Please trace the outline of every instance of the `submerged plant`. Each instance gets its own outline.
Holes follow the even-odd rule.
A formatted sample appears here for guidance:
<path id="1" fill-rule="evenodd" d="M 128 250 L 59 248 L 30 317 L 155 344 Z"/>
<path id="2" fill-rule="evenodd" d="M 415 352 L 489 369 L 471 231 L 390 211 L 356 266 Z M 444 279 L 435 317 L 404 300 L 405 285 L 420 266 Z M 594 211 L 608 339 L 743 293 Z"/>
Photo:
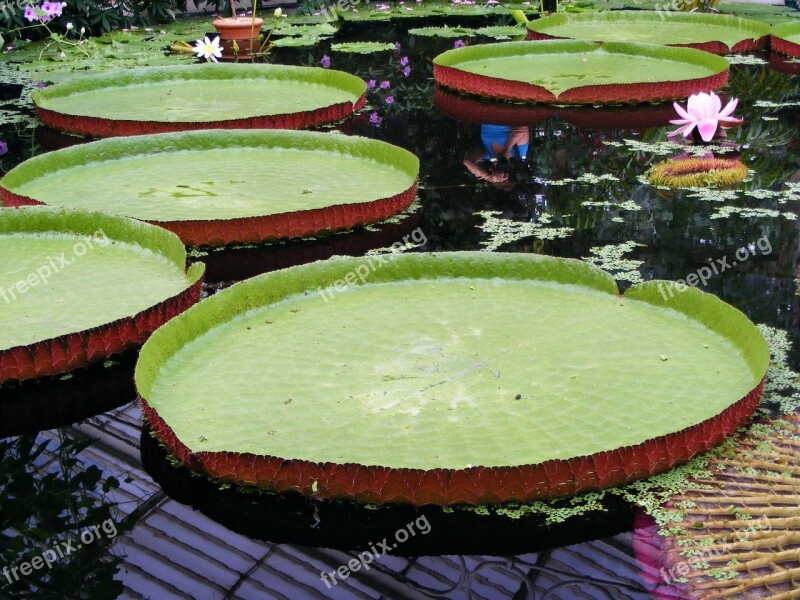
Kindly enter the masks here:
<path id="1" fill-rule="evenodd" d="M 742 123 L 743 119 L 731 116 L 738 103 L 738 99 L 733 97 L 723 109 L 720 97 L 713 92 L 707 93 L 700 93 L 691 95 L 688 100 L 686 109 L 676 102 L 673 106 L 681 118 L 669 121 L 675 125 L 681 125 L 678 129 L 668 134 L 670 138 L 680 134 L 685 138 L 689 138 L 693 133 L 695 128 L 704 142 L 710 142 L 717 132 L 718 128 L 724 129 Z"/>

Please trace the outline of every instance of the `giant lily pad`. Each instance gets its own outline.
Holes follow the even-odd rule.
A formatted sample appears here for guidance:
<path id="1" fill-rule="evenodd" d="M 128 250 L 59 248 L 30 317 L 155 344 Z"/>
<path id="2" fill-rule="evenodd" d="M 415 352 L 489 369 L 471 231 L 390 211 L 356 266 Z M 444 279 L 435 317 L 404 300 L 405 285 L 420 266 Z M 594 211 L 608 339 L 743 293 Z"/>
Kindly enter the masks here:
<path id="1" fill-rule="evenodd" d="M 124 215 L 157 224 L 175 232 L 188 245 L 213 245 L 305 236 L 377 221 L 402 211 L 414 200 L 419 162 L 412 153 L 377 140 L 314 132 L 237 130 L 233 131 L 200 131 L 102 140 L 35 157 L 19 165 L 0 180 L 0 196 L 6 204 L 17 205 L 40 203 L 97 210 Z M 113 189 L 113 193 L 96 193 L 104 189 Z"/>
<path id="2" fill-rule="evenodd" d="M 621 298 L 611 275 L 580 261 L 532 255 L 469 253 L 407 254 L 390 260 L 371 257 L 332 260 L 275 272 L 240 283 L 200 303 L 159 330 L 144 346 L 135 372 L 146 420 L 172 454 L 186 464 L 217 479 L 273 490 L 360 501 L 424 504 L 493 503 L 566 495 L 621 483 L 667 469 L 716 444 L 745 422 L 757 405 L 770 355 L 765 340 L 745 315 L 711 295 L 690 287 L 680 291 L 663 281 L 632 286 Z"/>
<path id="3" fill-rule="evenodd" d="M 726 84 L 729 65 L 724 58 L 689 48 L 676 48 L 646 44 L 612 43 L 599 44 L 585 41 L 558 40 L 533 43 L 510 42 L 470 46 L 445 52 L 434 59 L 434 77 L 438 83 L 460 91 L 495 98 L 552 103 L 574 104 L 629 103 L 683 98 L 699 91 L 717 89 Z"/>
<path id="4" fill-rule="evenodd" d="M 79 78 L 37 91 L 32 96 L 40 117 L 45 124 L 67 132 L 98 137 L 103 137 L 214 128 L 276 128 L 293 129 L 328 123 L 347 117 L 364 104 L 366 84 L 354 75 L 328 69 L 255 64 L 207 64 L 189 66 L 159 67 L 114 71 Z"/>
<path id="5" fill-rule="evenodd" d="M 194 265 L 187 271 L 185 250 L 179 239 L 165 230 L 130 219 L 83 211 L 41 208 L 0 209 L 0 381 L 22 380 L 65 372 L 139 345 L 158 327 L 199 299 L 203 264 Z"/>
<path id="6" fill-rule="evenodd" d="M 793 22 L 777 25 L 772 28 L 770 45 L 773 50 L 787 56 L 796 57 L 800 57 L 800 23 Z"/>
<path id="7" fill-rule="evenodd" d="M 769 26 L 760 22 L 727 15 L 660 11 L 656 12 L 636 11 L 612 11 L 614 12 L 562 13 L 528 22 L 528 38 L 536 40 L 546 40 L 567 38 L 601 42 L 637 42 L 690 47 L 718 54 L 726 54 L 732 52 L 748 52 L 766 47 L 770 30 Z"/>

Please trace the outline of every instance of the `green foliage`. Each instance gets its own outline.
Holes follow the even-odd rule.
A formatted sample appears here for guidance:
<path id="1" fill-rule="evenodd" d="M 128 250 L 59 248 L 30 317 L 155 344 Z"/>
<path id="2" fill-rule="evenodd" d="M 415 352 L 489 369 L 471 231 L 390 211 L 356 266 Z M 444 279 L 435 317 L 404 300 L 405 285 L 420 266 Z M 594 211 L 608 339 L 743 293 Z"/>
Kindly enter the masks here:
<path id="1" fill-rule="evenodd" d="M 0 577 L 0 597 L 33 597 L 40 599 L 90 598 L 97 599 L 118 597 L 123 586 L 113 578 L 121 558 L 108 553 L 108 546 L 113 540 L 113 530 L 118 535 L 128 527 L 112 513 L 113 506 L 104 496 L 120 486 L 113 476 L 103 480 L 103 472 L 96 466 L 78 467 L 78 456 L 91 442 L 87 439 L 72 439 L 62 432 L 56 446 L 50 441 L 39 441 L 32 435 L 0 441 L 0 571 L 7 568 L 11 570 L 42 555 L 47 550 L 63 546 L 63 542 L 78 539 L 82 531 L 109 521 L 115 523 L 115 528 L 102 529 L 92 543 L 76 545 L 71 553 L 52 562 L 52 568 L 43 567 L 16 581 L 14 577 Z M 40 465 L 50 459 L 53 455 L 51 464 L 42 473 Z"/>
<path id="2" fill-rule="evenodd" d="M 173 21 L 177 11 L 186 9 L 186 0 L 123 0 L 119 2 L 105 2 L 101 0 L 67 0 L 61 15 L 47 24 L 52 31 L 66 31 L 66 23 L 73 23 L 76 32 L 85 27 L 87 34 L 98 35 L 116 29 Z M 3 2 L 0 12 L 0 34 L 6 41 L 30 39 L 42 39 L 50 35 L 45 27 L 37 23 L 29 23 L 23 19 L 24 8 L 18 8 L 15 4 Z"/>

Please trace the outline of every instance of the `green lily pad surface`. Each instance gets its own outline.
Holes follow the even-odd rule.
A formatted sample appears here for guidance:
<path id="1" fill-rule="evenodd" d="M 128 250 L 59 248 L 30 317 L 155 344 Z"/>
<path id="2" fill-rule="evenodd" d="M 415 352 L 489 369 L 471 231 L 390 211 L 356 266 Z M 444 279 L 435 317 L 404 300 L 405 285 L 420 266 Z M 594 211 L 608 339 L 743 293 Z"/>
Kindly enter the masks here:
<path id="1" fill-rule="evenodd" d="M 607 42 L 639 42 L 669 45 L 700 45 L 718 42 L 725 46 L 723 52 L 729 51 L 742 42 L 754 42 L 768 35 L 770 30 L 768 25 L 754 21 L 726 15 L 694 13 L 690 14 L 679 12 L 614 11 L 598 13 L 557 14 L 527 23 L 531 32 L 555 37 Z"/>
<path id="2" fill-rule="evenodd" d="M 579 261 L 527 255 L 451 253 L 440 255 L 404 255 L 376 264 L 376 258 L 335 260 L 272 273 L 235 286 L 205 301 L 158 332 L 143 349 L 136 376 L 139 393 L 191 453 L 243 453 L 304 461 L 420 470 L 533 465 L 556 459 L 570 459 L 637 445 L 712 419 L 749 394 L 763 378 L 769 358 L 765 340 L 743 314 L 710 295 L 691 289 L 680 292 L 651 283 L 633 287 L 621 298 L 610 275 Z"/>
<path id="3" fill-rule="evenodd" d="M 37 91 L 32 96 L 38 110 L 65 116 L 53 126 L 69 130 L 73 122 L 64 117 L 96 119 L 121 123 L 190 124 L 219 123 L 319 111 L 332 106 L 354 106 L 366 90 L 363 80 L 342 72 L 319 68 L 256 64 L 206 64 L 193 66 L 161 67 L 115 71 L 79 78 Z"/>
<path id="4" fill-rule="evenodd" d="M 9 172 L 0 182 L 0 197 L 10 198 L 10 194 L 44 204 L 98 210 L 162 224 L 182 222 L 210 222 L 272 216 L 303 211 L 335 210 L 345 205 L 365 204 L 402 194 L 414 187 L 419 167 L 418 159 L 408 152 L 380 141 L 334 134 L 272 130 L 232 130 L 228 131 L 199 131 L 108 139 L 68 148 L 30 159 Z M 97 193 L 107 189 L 114 193 Z"/>
<path id="5" fill-rule="evenodd" d="M 202 265 L 185 273 L 185 249 L 176 236 L 159 228 L 143 223 L 102 214 L 41 207 L 20 209 L 0 209 L 0 351 L 92 329 L 135 315 L 181 293 L 196 282 L 202 272 Z"/>
<path id="6" fill-rule="evenodd" d="M 527 99 L 527 94 L 532 93 L 531 100 L 556 101 L 560 96 L 579 91 L 580 102 L 625 101 L 627 96 L 633 101 L 662 99 L 685 96 L 687 90 L 716 88 L 727 76 L 728 62 L 723 58 L 689 48 L 676 48 L 644 44 L 603 43 L 561 40 L 530 43 L 510 42 L 471 46 L 445 52 L 434 59 L 434 74 L 437 80 L 446 86 L 487 95 L 496 94 L 500 97 Z M 471 75 L 485 78 L 478 89 Z M 572 96 L 566 95 L 564 100 L 572 102 Z"/>

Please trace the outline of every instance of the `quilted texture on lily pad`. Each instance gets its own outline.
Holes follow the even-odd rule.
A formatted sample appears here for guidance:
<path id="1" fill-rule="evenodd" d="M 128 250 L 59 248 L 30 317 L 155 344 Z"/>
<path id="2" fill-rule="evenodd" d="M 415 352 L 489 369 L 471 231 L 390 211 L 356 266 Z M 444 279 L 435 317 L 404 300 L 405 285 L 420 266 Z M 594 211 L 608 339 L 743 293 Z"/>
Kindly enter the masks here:
<path id="1" fill-rule="evenodd" d="M 757 404 L 770 355 L 763 337 L 742 313 L 713 296 L 694 289 L 678 290 L 665 281 L 636 285 L 621 297 L 611 276 L 584 262 L 531 255 L 458 252 L 331 260 L 271 273 L 236 285 L 197 305 L 158 331 L 143 348 L 135 375 L 147 422 L 170 451 L 190 467 L 218 479 L 271 490 L 361 501 L 424 504 L 493 503 L 568 495 L 622 483 L 667 469 L 714 445 L 747 420 Z"/>

